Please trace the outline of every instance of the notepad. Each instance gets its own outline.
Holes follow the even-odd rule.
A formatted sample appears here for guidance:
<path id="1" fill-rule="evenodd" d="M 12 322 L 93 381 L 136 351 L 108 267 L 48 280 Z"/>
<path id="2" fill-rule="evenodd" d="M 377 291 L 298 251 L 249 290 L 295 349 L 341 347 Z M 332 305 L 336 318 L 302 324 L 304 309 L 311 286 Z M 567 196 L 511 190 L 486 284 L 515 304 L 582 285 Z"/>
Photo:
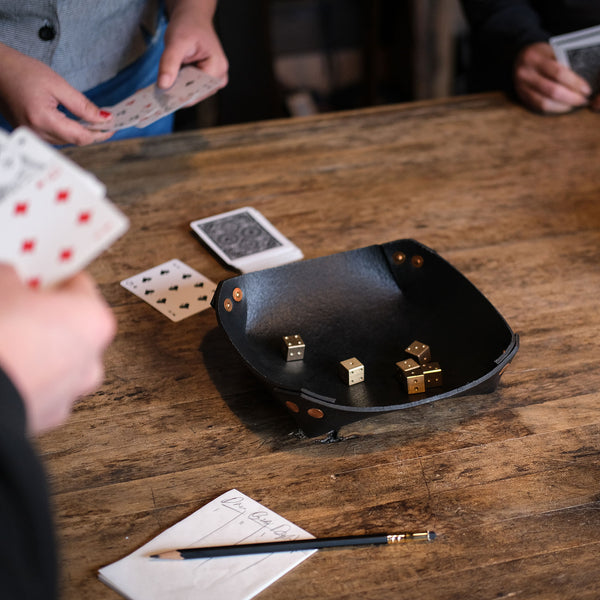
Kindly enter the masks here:
<path id="1" fill-rule="evenodd" d="M 170 528 L 128 556 L 99 570 L 99 579 L 129 600 L 194 600 L 204 599 L 219 600 L 245 600 L 251 598 L 310 556 L 315 550 L 179 561 L 165 561 L 149 558 L 149 555 L 178 548 L 253 543 L 314 538 L 311 534 L 235 489 L 231 489 Z"/>

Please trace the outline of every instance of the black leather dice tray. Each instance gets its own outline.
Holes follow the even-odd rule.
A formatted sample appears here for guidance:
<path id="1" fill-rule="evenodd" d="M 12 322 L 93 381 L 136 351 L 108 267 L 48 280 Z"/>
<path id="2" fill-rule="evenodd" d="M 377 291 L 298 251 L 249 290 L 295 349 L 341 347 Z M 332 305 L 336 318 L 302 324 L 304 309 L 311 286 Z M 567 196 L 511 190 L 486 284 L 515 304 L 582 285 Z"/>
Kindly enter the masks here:
<path id="1" fill-rule="evenodd" d="M 518 351 L 518 337 L 500 314 L 478 289 L 437 253 L 416 241 L 405 239 L 240 275 L 220 282 L 212 300 L 219 323 L 234 347 L 248 366 L 270 389 L 275 399 L 287 409 L 306 435 L 315 436 L 338 431 L 342 426 L 376 414 L 405 409 L 451 397 L 492 392 L 496 389 L 502 372 Z M 443 375 L 443 385 L 418 394 L 408 394 L 395 363 L 408 357 L 404 351 L 415 339 L 430 346 L 433 361 L 439 362 Z M 338 374 L 339 361 L 356 357 L 365 367 L 365 381 L 348 387 Z M 282 336 L 300 334 L 306 346 L 304 360 L 287 362 L 281 348 Z"/>

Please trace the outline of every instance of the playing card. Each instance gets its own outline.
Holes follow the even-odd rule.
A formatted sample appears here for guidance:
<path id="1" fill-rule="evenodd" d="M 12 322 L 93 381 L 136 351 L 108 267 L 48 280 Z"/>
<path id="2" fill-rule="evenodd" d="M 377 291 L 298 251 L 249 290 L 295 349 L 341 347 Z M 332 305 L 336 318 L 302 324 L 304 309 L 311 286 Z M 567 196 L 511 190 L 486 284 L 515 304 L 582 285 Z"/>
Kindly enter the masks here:
<path id="1" fill-rule="evenodd" d="M 85 124 L 90 130 L 109 131 L 114 131 L 134 126 L 142 128 L 154 122 L 186 105 L 196 103 L 213 94 L 222 86 L 222 82 L 213 77 L 196 67 L 190 65 L 182 67 L 173 85 L 167 90 L 159 89 L 155 83 L 140 90 L 128 98 L 111 107 L 103 108 L 112 113 L 113 118 L 105 123 L 99 124 Z"/>
<path id="2" fill-rule="evenodd" d="M 37 175 L 39 175 L 47 163 L 39 160 L 34 152 L 30 153 L 14 140 L 16 136 L 7 136 L 2 141 L 0 145 L 0 203 L 5 196 Z"/>
<path id="3" fill-rule="evenodd" d="M 124 280 L 120 282 L 123 287 L 139 297 L 173 321 L 178 321 L 209 308 L 216 286 L 213 282 L 178 259 L 173 259 L 169 261 Z"/>
<path id="4" fill-rule="evenodd" d="M 2 154 L 11 158 L 15 162 L 12 167 L 11 184 L 5 188 L 4 195 L 16 187 L 40 175 L 50 164 L 59 163 L 72 177 L 85 179 L 93 192 L 103 196 L 106 192 L 106 188 L 96 177 L 83 169 L 36 136 L 33 132 L 26 127 L 19 127 L 13 131 L 3 149 Z M 0 202 L 3 196 L 0 191 Z"/>
<path id="5" fill-rule="evenodd" d="M 587 81 L 592 89 L 592 93 L 596 94 L 600 89 L 600 26 L 598 26 L 554 37 L 549 40 L 558 61 L 567 66 Z"/>
<path id="6" fill-rule="evenodd" d="M 90 186 L 90 178 L 74 176 L 72 171 L 64 163 L 54 162 L 42 170 L 41 174 L 6 195 L 0 204 L 0 261 L 13 265 L 23 281 L 34 287 L 48 287 L 74 275 L 88 264 L 125 232 L 128 226 L 127 218 L 100 193 L 97 186 Z"/>
<path id="7" fill-rule="evenodd" d="M 245 207 L 215 216 L 194 221 L 190 224 L 192 229 L 210 249 L 214 251 L 224 262 L 243 272 L 250 272 L 291 262 L 303 258 L 302 252 L 287 238 L 276 229 L 260 212 L 251 207 Z"/>
<path id="8" fill-rule="evenodd" d="M 154 112 L 156 108 L 149 88 L 143 88 L 124 100 L 111 107 L 103 109 L 111 112 L 112 118 L 105 123 L 101 124 L 90 124 L 86 126 L 91 130 L 114 131 L 137 125 L 141 119 L 150 113 Z"/>

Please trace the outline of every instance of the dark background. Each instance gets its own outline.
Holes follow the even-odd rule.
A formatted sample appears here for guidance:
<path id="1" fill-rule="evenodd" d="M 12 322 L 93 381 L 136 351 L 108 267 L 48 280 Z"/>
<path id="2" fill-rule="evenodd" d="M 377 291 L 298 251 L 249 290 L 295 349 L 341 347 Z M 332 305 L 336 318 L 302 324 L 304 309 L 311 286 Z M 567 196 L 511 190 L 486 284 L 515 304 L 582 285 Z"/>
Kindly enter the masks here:
<path id="1" fill-rule="evenodd" d="M 230 63 L 229 84 L 214 97 L 191 109 L 179 112 L 176 127 L 182 129 L 236 123 L 440 97 L 464 93 L 464 74 L 466 61 L 466 30 L 457 0 L 219 0 L 215 24 Z"/>

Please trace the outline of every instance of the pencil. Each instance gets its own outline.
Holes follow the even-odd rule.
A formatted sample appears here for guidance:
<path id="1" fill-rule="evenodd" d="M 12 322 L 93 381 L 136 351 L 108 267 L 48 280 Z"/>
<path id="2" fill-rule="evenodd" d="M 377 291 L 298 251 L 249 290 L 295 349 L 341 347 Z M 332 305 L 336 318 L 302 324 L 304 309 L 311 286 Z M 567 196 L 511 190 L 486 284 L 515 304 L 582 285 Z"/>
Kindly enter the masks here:
<path id="1" fill-rule="evenodd" d="M 243 555 L 252 554 L 295 551 L 348 546 L 394 544 L 418 541 L 433 541 L 436 537 L 436 533 L 430 530 L 425 532 L 406 532 L 397 534 L 371 535 L 292 540 L 286 541 L 261 543 L 206 547 L 171 550 L 151 555 L 151 558 L 158 559 L 179 560 Z"/>

